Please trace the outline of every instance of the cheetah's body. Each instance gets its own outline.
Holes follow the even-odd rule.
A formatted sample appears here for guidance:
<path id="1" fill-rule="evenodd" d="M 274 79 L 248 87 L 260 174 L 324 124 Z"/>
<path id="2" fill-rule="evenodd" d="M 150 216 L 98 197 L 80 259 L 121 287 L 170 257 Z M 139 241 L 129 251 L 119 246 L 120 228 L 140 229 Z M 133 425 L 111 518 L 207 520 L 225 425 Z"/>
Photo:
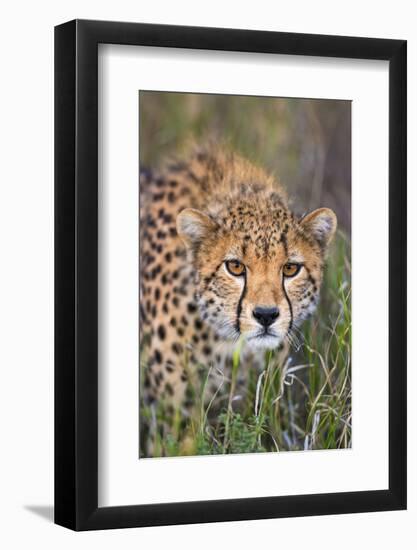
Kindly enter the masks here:
<path id="1" fill-rule="evenodd" d="M 318 210 L 301 220 L 297 219 L 288 208 L 285 192 L 269 175 L 238 156 L 214 148 L 194 152 L 187 161 L 168 164 L 159 174 L 142 172 L 140 180 L 141 214 L 140 254 L 141 262 L 141 329 L 147 368 L 145 387 L 147 400 L 165 398 L 177 405 L 182 403 L 188 381 L 193 379 L 198 364 L 215 366 L 223 370 L 237 341 L 243 337 L 246 355 L 263 355 L 263 350 L 288 344 L 296 327 L 313 311 L 318 299 L 326 247 L 335 230 L 336 222 L 334 214 L 327 209 Z M 278 311 L 277 320 L 264 330 L 254 317 L 257 306 L 268 310 L 272 306 Z M 300 273 L 290 279 L 283 276 L 283 266 L 300 265 Z M 227 268 L 228 262 L 244 265 L 244 276 L 234 276 Z"/>

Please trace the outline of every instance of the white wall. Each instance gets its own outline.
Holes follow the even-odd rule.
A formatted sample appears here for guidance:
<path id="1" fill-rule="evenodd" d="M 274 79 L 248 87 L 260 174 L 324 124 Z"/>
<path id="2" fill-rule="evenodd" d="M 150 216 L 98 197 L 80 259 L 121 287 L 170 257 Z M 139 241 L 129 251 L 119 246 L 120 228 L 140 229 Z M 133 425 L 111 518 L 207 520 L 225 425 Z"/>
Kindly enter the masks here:
<path id="1" fill-rule="evenodd" d="M 351 549 L 369 544 L 378 549 L 390 548 L 401 541 L 405 548 L 412 548 L 416 540 L 417 505 L 416 478 L 417 450 L 415 429 L 417 408 L 414 393 L 417 379 L 413 349 L 409 353 L 409 511 L 403 512 L 263 521 L 225 524 L 169 527 L 76 534 L 54 525 L 44 517 L 51 516 L 53 457 L 53 192 L 53 26 L 75 17 L 96 19 L 247 28 L 314 33 L 372 36 L 409 39 L 409 202 L 410 206 L 409 281 L 416 281 L 416 168 L 417 26 L 412 2 L 404 0 L 371 2 L 297 1 L 287 2 L 206 0 L 199 2 L 153 0 L 149 2 L 118 0 L 15 1 L 4 5 L 1 13 L 0 126 L 2 159 L 0 163 L 0 241 L 1 245 L 0 296 L 0 364 L 1 368 L 0 389 L 1 446 L 0 459 L 0 543 L 7 549 L 30 547 L 59 548 L 88 548 L 92 545 L 107 549 L 116 545 L 122 548 L 205 548 L 226 547 L 251 548 L 262 545 L 317 548 L 332 547 Z M 415 341 L 416 284 L 409 288 L 409 333 Z"/>

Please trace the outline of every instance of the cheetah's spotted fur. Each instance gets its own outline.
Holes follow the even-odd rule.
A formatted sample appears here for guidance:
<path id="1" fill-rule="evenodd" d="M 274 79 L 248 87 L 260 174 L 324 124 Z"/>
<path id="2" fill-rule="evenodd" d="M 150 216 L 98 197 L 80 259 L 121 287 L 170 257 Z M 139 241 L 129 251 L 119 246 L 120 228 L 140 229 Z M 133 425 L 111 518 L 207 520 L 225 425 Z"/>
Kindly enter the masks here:
<path id="1" fill-rule="evenodd" d="M 175 406 L 183 403 L 187 384 L 194 375 L 196 365 L 213 363 L 223 369 L 234 345 L 242 336 L 246 352 L 255 356 L 266 349 L 287 346 L 294 331 L 314 310 L 318 300 L 326 249 L 336 229 L 336 217 L 330 209 L 322 208 L 298 219 L 289 209 L 285 192 L 272 177 L 237 155 L 217 148 L 195 150 L 186 161 L 172 161 L 158 173 L 141 171 L 140 182 L 140 269 L 141 287 L 140 296 L 141 334 L 146 358 L 145 397 L 150 402 L 163 398 L 168 400 Z M 274 308 L 278 316 L 271 326 L 264 328 L 254 316 L 254 309 L 259 308 Z M 244 274 L 236 277 L 227 268 L 227 261 L 237 261 L 244 266 Z M 293 277 L 284 276 L 284 266 L 297 265 L 299 272 Z"/>

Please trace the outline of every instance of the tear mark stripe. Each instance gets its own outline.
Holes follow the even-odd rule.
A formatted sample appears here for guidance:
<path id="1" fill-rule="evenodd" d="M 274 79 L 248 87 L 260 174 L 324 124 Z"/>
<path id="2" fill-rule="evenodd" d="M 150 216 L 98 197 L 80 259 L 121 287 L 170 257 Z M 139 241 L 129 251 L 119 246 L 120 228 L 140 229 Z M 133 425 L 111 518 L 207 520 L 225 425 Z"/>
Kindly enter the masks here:
<path id="1" fill-rule="evenodd" d="M 240 317 L 242 309 L 242 303 L 246 294 L 247 285 L 246 272 L 245 272 L 243 277 L 244 281 L 244 286 L 237 305 L 236 316 L 236 323 L 235 328 L 239 335 L 240 333 Z"/>
<path id="2" fill-rule="evenodd" d="M 282 277 L 282 287 L 286 300 L 287 301 L 290 313 L 290 321 L 289 326 L 287 332 L 288 335 L 292 329 L 293 323 L 293 311 L 291 301 L 290 301 L 286 290 L 284 281 L 284 277 Z"/>

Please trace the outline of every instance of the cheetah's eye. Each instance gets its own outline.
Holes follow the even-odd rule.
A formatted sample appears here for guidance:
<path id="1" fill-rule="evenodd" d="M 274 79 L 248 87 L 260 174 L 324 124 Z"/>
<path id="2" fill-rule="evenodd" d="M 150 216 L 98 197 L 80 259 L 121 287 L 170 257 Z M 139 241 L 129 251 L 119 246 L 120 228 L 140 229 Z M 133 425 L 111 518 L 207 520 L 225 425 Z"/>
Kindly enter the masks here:
<path id="1" fill-rule="evenodd" d="M 301 264 L 293 263 L 285 263 L 283 267 L 283 273 L 285 277 L 293 277 L 298 274 L 301 268 Z"/>
<path id="2" fill-rule="evenodd" d="M 245 267 L 243 263 L 242 263 L 238 260 L 232 259 L 234 260 L 227 260 L 225 263 L 226 267 L 230 274 L 234 275 L 235 276 L 242 276 L 245 272 Z"/>

